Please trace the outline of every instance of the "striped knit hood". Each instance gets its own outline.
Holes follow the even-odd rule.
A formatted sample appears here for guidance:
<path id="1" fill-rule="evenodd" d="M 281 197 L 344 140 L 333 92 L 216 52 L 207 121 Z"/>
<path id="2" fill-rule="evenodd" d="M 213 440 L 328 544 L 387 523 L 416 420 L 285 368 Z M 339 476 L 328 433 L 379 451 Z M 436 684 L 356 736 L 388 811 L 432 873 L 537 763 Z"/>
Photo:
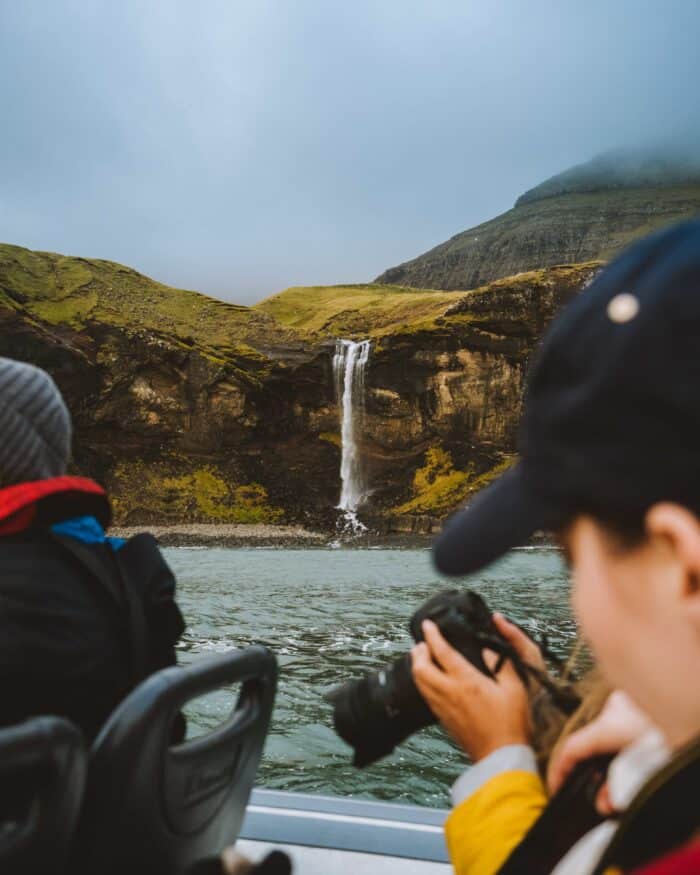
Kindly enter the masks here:
<path id="1" fill-rule="evenodd" d="M 0 488 L 23 482 L 59 477 L 65 473 L 69 462 L 72 431 L 70 415 L 58 389 L 50 376 L 42 369 L 26 363 L 0 357 Z"/>

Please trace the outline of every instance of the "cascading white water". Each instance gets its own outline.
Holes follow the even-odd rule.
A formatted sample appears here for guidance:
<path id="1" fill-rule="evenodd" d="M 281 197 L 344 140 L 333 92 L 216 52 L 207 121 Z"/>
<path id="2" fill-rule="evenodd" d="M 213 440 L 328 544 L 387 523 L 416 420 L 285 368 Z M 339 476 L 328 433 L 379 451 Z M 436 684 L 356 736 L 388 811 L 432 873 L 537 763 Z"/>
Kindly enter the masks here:
<path id="1" fill-rule="evenodd" d="M 333 364 L 336 391 L 341 417 L 341 493 L 338 509 L 343 511 L 346 527 L 355 532 L 366 529 L 357 518 L 357 510 L 365 497 L 367 492 L 358 437 L 359 436 L 364 408 L 364 390 L 366 366 L 369 359 L 371 342 L 367 340 L 360 342 L 345 340 L 337 340 Z"/>

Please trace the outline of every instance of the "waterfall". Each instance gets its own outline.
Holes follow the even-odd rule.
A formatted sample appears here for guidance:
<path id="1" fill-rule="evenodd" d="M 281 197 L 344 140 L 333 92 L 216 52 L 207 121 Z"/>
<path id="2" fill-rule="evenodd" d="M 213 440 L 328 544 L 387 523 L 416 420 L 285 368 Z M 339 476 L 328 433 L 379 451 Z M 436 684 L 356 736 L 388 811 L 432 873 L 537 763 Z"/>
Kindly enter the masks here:
<path id="1" fill-rule="evenodd" d="M 358 343 L 350 340 L 337 340 L 333 364 L 336 392 L 341 418 L 341 480 L 342 486 L 338 509 L 343 511 L 347 528 L 354 532 L 362 531 L 365 527 L 357 519 L 357 509 L 366 497 L 367 488 L 364 478 L 360 447 L 358 442 L 364 408 L 364 387 L 366 366 L 369 359 L 371 342 L 367 340 Z"/>

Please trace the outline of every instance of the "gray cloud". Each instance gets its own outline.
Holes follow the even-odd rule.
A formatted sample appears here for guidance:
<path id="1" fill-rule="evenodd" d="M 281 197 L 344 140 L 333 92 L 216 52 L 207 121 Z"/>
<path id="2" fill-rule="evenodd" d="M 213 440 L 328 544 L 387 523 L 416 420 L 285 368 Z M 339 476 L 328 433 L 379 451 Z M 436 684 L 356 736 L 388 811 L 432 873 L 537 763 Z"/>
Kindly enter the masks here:
<path id="1" fill-rule="evenodd" d="M 545 178 L 606 149 L 695 136 L 700 128 L 698 97 L 700 5 L 693 0 L 561 0 L 501 0 L 489 4 L 450 0 L 357 0 L 352 4 L 307 0 L 203 0 L 198 5 L 182 0 L 25 0 L 0 2 L 0 181 L 0 239 L 32 247 L 123 261 L 163 281 L 249 303 L 289 285 L 362 281 L 511 206 L 517 196 Z"/>

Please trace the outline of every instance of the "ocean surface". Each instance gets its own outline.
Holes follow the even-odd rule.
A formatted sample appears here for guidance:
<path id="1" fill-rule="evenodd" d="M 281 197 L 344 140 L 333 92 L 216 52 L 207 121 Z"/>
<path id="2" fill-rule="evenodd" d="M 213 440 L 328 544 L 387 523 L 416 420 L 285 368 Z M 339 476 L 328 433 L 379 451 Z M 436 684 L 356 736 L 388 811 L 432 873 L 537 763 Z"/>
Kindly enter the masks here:
<path id="1" fill-rule="evenodd" d="M 440 807 L 447 806 L 449 787 L 466 765 L 465 757 L 437 726 L 417 733 L 389 757 L 362 771 L 351 766 L 351 751 L 333 732 L 331 709 L 322 695 L 336 684 L 378 668 L 412 646 L 406 622 L 428 596 L 455 584 L 440 578 L 431 566 L 429 551 L 409 549 L 276 549 L 172 548 L 164 551 L 178 578 L 179 598 L 188 626 L 179 655 L 185 663 L 201 655 L 259 642 L 275 651 L 281 668 L 274 717 L 257 784 L 269 788 L 378 799 Z M 556 550 L 538 547 L 515 550 L 498 564 L 463 582 L 486 598 L 488 604 L 538 634 L 546 633 L 552 649 L 566 656 L 574 643 L 575 627 L 568 607 L 568 575 Z M 223 691 L 194 701 L 187 710 L 191 734 L 202 734 L 224 719 L 232 703 L 232 693 Z"/>

